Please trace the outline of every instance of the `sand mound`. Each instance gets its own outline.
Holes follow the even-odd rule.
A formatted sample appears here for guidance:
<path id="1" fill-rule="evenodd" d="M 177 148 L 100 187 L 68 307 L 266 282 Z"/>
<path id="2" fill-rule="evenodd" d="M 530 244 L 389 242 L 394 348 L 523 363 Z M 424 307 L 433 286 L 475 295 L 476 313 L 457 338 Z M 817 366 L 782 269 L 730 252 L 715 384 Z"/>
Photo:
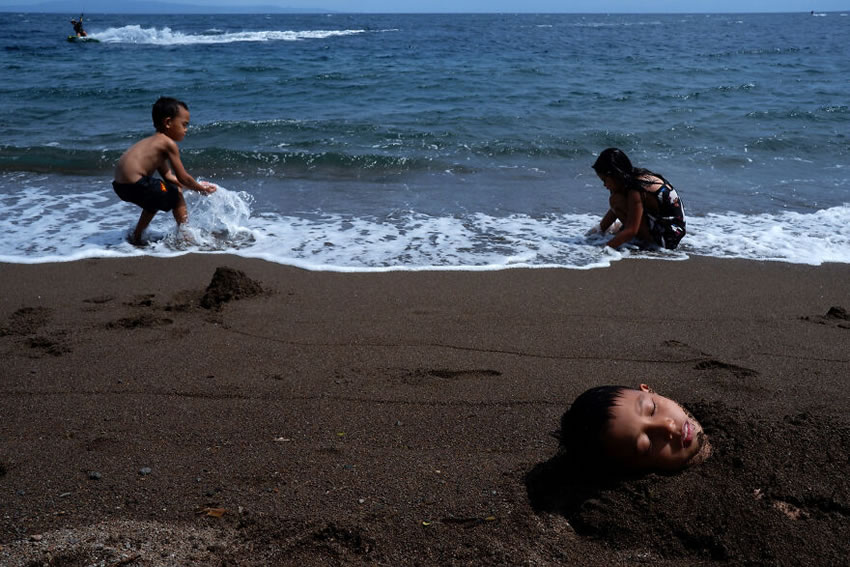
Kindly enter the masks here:
<path id="1" fill-rule="evenodd" d="M 207 309 L 219 309 L 225 303 L 258 295 L 264 292 L 262 285 L 258 282 L 249 278 L 244 272 L 225 266 L 217 268 L 201 300 L 201 306 Z"/>
<path id="2" fill-rule="evenodd" d="M 828 311 L 826 315 L 826 319 L 831 319 L 850 320 L 850 313 L 846 312 L 848 311 L 842 307 L 838 306 L 832 306 Z"/>

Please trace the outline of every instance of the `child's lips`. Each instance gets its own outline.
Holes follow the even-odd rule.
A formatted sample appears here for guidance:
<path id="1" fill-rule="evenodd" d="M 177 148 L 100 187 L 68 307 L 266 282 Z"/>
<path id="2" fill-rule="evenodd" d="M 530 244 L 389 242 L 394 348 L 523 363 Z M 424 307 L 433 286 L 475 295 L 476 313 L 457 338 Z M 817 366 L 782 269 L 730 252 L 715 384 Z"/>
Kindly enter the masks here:
<path id="1" fill-rule="evenodd" d="M 685 420 L 682 426 L 682 441 L 683 447 L 688 447 L 691 443 L 693 439 L 693 428 L 689 421 Z"/>

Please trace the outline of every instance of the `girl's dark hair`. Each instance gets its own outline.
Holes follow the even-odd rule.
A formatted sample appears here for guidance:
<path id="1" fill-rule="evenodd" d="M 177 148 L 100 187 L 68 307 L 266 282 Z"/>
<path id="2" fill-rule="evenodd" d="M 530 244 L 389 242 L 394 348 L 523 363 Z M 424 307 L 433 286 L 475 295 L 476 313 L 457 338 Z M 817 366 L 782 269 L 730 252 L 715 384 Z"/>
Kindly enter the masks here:
<path id="1" fill-rule="evenodd" d="M 188 111 L 188 107 L 186 103 L 177 99 L 170 97 L 160 97 L 154 104 L 152 110 L 152 117 L 155 128 L 159 131 L 166 118 L 174 118 L 179 112 L 180 106 Z"/>
<path id="2" fill-rule="evenodd" d="M 647 182 L 640 178 L 644 176 L 649 175 L 659 178 L 666 183 L 666 179 L 662 176 L 647 169 L 634 167 L 626 154 L 621 150 L 617 148 L 607 148 L 601 152 L 592 167 L 598 175 L 612 177 L 620 182 L 626 190 L 632 190 L 643 191 Z"/>
<path id="3" fill-rule="evenodd" d="M 612 408 L 625 390 L 632 390 L 633 388 L 622 386 L 607 385 L 593 388 L 582 393 L 562 416 L 559 434 L 560 444 L 572 460 L 579 459 L 586 460 L 588 465 L 604 461 L 604 449 L 601 437 L 613 415 Z"/>

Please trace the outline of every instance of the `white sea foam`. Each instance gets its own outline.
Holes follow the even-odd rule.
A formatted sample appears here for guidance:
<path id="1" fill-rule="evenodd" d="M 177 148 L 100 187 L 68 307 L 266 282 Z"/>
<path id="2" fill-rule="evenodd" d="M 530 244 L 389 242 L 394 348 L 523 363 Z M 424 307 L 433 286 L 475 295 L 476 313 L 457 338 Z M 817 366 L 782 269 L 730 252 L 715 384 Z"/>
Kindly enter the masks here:
<path id="1" fill-rule="evenodd" d="M 89 192 L 48 193 L 40 183 L 51 184 L 48 177 L 29 179 L 22 187 L 0 194 L 0 235 L 0 262 L 37 263 L 96 257 L 115 257 L 139 255 L 173 256 L 189 252 L 226 252 L 315 270 L 370 271 L 443 269 L 448 270 L 490 270 L 517 267 L 561 267 L 583 269 L 604 267 L 626 256 L 677 260 L 693 255 L 778 261 L 816 265 L 826 262 L 850 263 L 850 204 L 813 212 L 752 215 L 732 213 L 688 217 L 688 234 L 677 251 L 643 251 L 627 247 L 617 253 L 603 248 L 604 238 L 583 236 L 599 217 L 587 214 L 522 215 L 496 216 L 481 213 L 434 216 L 405 210 L 368 218 L 313 212 L 288 216 L 271 211 L 253 211 L 250 194 L 222 189 L 209 196 L 186 192 L 190 223 L 178 234 L 171 214 L 157 214 L 148 233 L 149 245 L 140 249 L 127 243 L 127 235 L 139 216 L 137 208 L 117 200 L 106 181 Z M 14 176 L 7 175 L 2 181 L 5 187 L 16 187 Z"/>
<path id="2" fill-rule="evenodd" d="M 689 252 L 699 255 L 782 261 L 793 263 L 817 265 L 827 262 L 850 263 L 850 204 L 805 214 L 789 212 L 778 215 L 744 215 L 736 213 L 714 214 L 689 219 L 689 231 L 685 247 Z"/>
<path id="3" fill-rule="evenodd" d="M 365 33 L 363 29 L 333 30 L 305 30 L 299 31 L 285 30 L 247 31 L 223 33 L 217 30 L 210 30 L 197 34 L 192 34 L 175 31 L 168 27 L 162 28 L 144 28 L 139 25 L 130 25 L 117 28 L 109 28 L 90 35 L 104 43 L 127 43 L 169 46 L 178 45 L 218 44 L 242 42 L 294 41 L 355 35 Z"/>

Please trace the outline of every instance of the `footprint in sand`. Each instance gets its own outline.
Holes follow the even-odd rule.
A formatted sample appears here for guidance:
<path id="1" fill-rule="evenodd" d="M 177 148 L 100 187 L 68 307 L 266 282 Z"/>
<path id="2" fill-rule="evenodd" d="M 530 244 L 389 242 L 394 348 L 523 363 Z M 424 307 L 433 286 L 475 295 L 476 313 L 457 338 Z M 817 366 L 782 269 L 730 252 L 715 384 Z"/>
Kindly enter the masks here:
<path id="1" fill-rule="evenodd" d="M 751 369 L 713 359 L 707 359 L 698 362 L 694 365 L 694 369 L 707 372 L 708 378 L 712 383 L 729 391 L 739 391 L 754 392 L 763 390 L 763 386 L 758 383 L 759 372 Z"/>
<path id="2" fill-rule="evenodd" d="M 737 377 L 743 378 L 758 375 L 758 372 L 751 369 L 720 361 L 711 359 L 707 359 L 696 364 L 694 368 L 698 370 L 727 370 L 734 374 Z"/>
<path id="3" fill-rule="evenodd" d="M 8 319 L 6 325 L 0 327 L 0 336 L 9 335 L 27 335 L 35 333 L 38 329 L 46 324 L 52 318 L 53 310 L 45 307 L 23 307 L 11 314 Z"/>
<path id="4" fill-rule="evenodd" d="M 445 380 L 458 380 L 490 378 L 501 376 L 502 372 L 491 369 L 471 369 L 461 370 L 416 368 L 418 369 L 406 369 L 396 374 L 397 379 L 403 383 L 414 385 L 420 385 L 426 382 L 434 379 Z"/>
<path id="5" fill-rule="evenodd" d="M 50 331 L 47 336 L 37 333 L 52 319 L 53 309 L 41 307 L 24 307 L 14 312 L 8 319 L 6 325 L 0 327 L 0 336 L 10 336 L 25 337 L 24 344 L 32 349 L 55 356 L 60 356 L 72 351 L 63 339 L 65 331 Z"/>
<path id="6" fill-rule="evenodd" d="M 110 302 L 115 299 L 114 296 L 108 295 L 102 295 L 100 296 L 94 297 L 82 300 L 84 303 L 95 304 L 95 305 L 104 304 Z"/>
<path id="7" fill-rule="evenodd" d="M 142 314 L 135 316 L 122 318 L 107 324 L 107 328 L 111 329 L 122 328 L 126 329 L 147 328 L 169 325 L 173 323 L 172 319 L 154 316 L 149 314 Z"/>
<path id="8" fill-rule="evenodd" d="M 114 300 L 114 296 L 108 295 L 102 295 L 98 296 L 89 298 L 83 300 L 84 306 L 82 307 L 82 311 L 87 312 L 92 312 L 99 311 L 102 306 Z"/>
<path id="9" fill-rule="evenodd" d="M 71 352 L 71 348 L 61 340 L 55 340 L 49 337 L 37 335 L 32 337 L 27 338 L 26 343 L 32 349 L 40 350 L 46 354 L 54 356 L 61 356 Z"/>
<path id="10" fill-rule="evenodd" d="M 454 380 L 470 378 L 480 378 L 501 376 L 501 372 L 495 370 L 487 369 L 457 370 L 436 369 L 434 370 L 425 371 L 427 374 L 433 377 L 451 380 Z"/>
<path id="11" fill-rule="evenodd" d="M 124 304 L 126 305 L 136 307 L 152 307 L 154 303 L 155 294 L 142 294 L 136 296 L 130 301 Z"/>
<path id="12" fill-rule="evenodd" d="M 673 339 L 662 341 L 662 346 L 663 346 L 690 357 L 696 358 L 707 357 L 707 353 L 680 341 Z"/>

